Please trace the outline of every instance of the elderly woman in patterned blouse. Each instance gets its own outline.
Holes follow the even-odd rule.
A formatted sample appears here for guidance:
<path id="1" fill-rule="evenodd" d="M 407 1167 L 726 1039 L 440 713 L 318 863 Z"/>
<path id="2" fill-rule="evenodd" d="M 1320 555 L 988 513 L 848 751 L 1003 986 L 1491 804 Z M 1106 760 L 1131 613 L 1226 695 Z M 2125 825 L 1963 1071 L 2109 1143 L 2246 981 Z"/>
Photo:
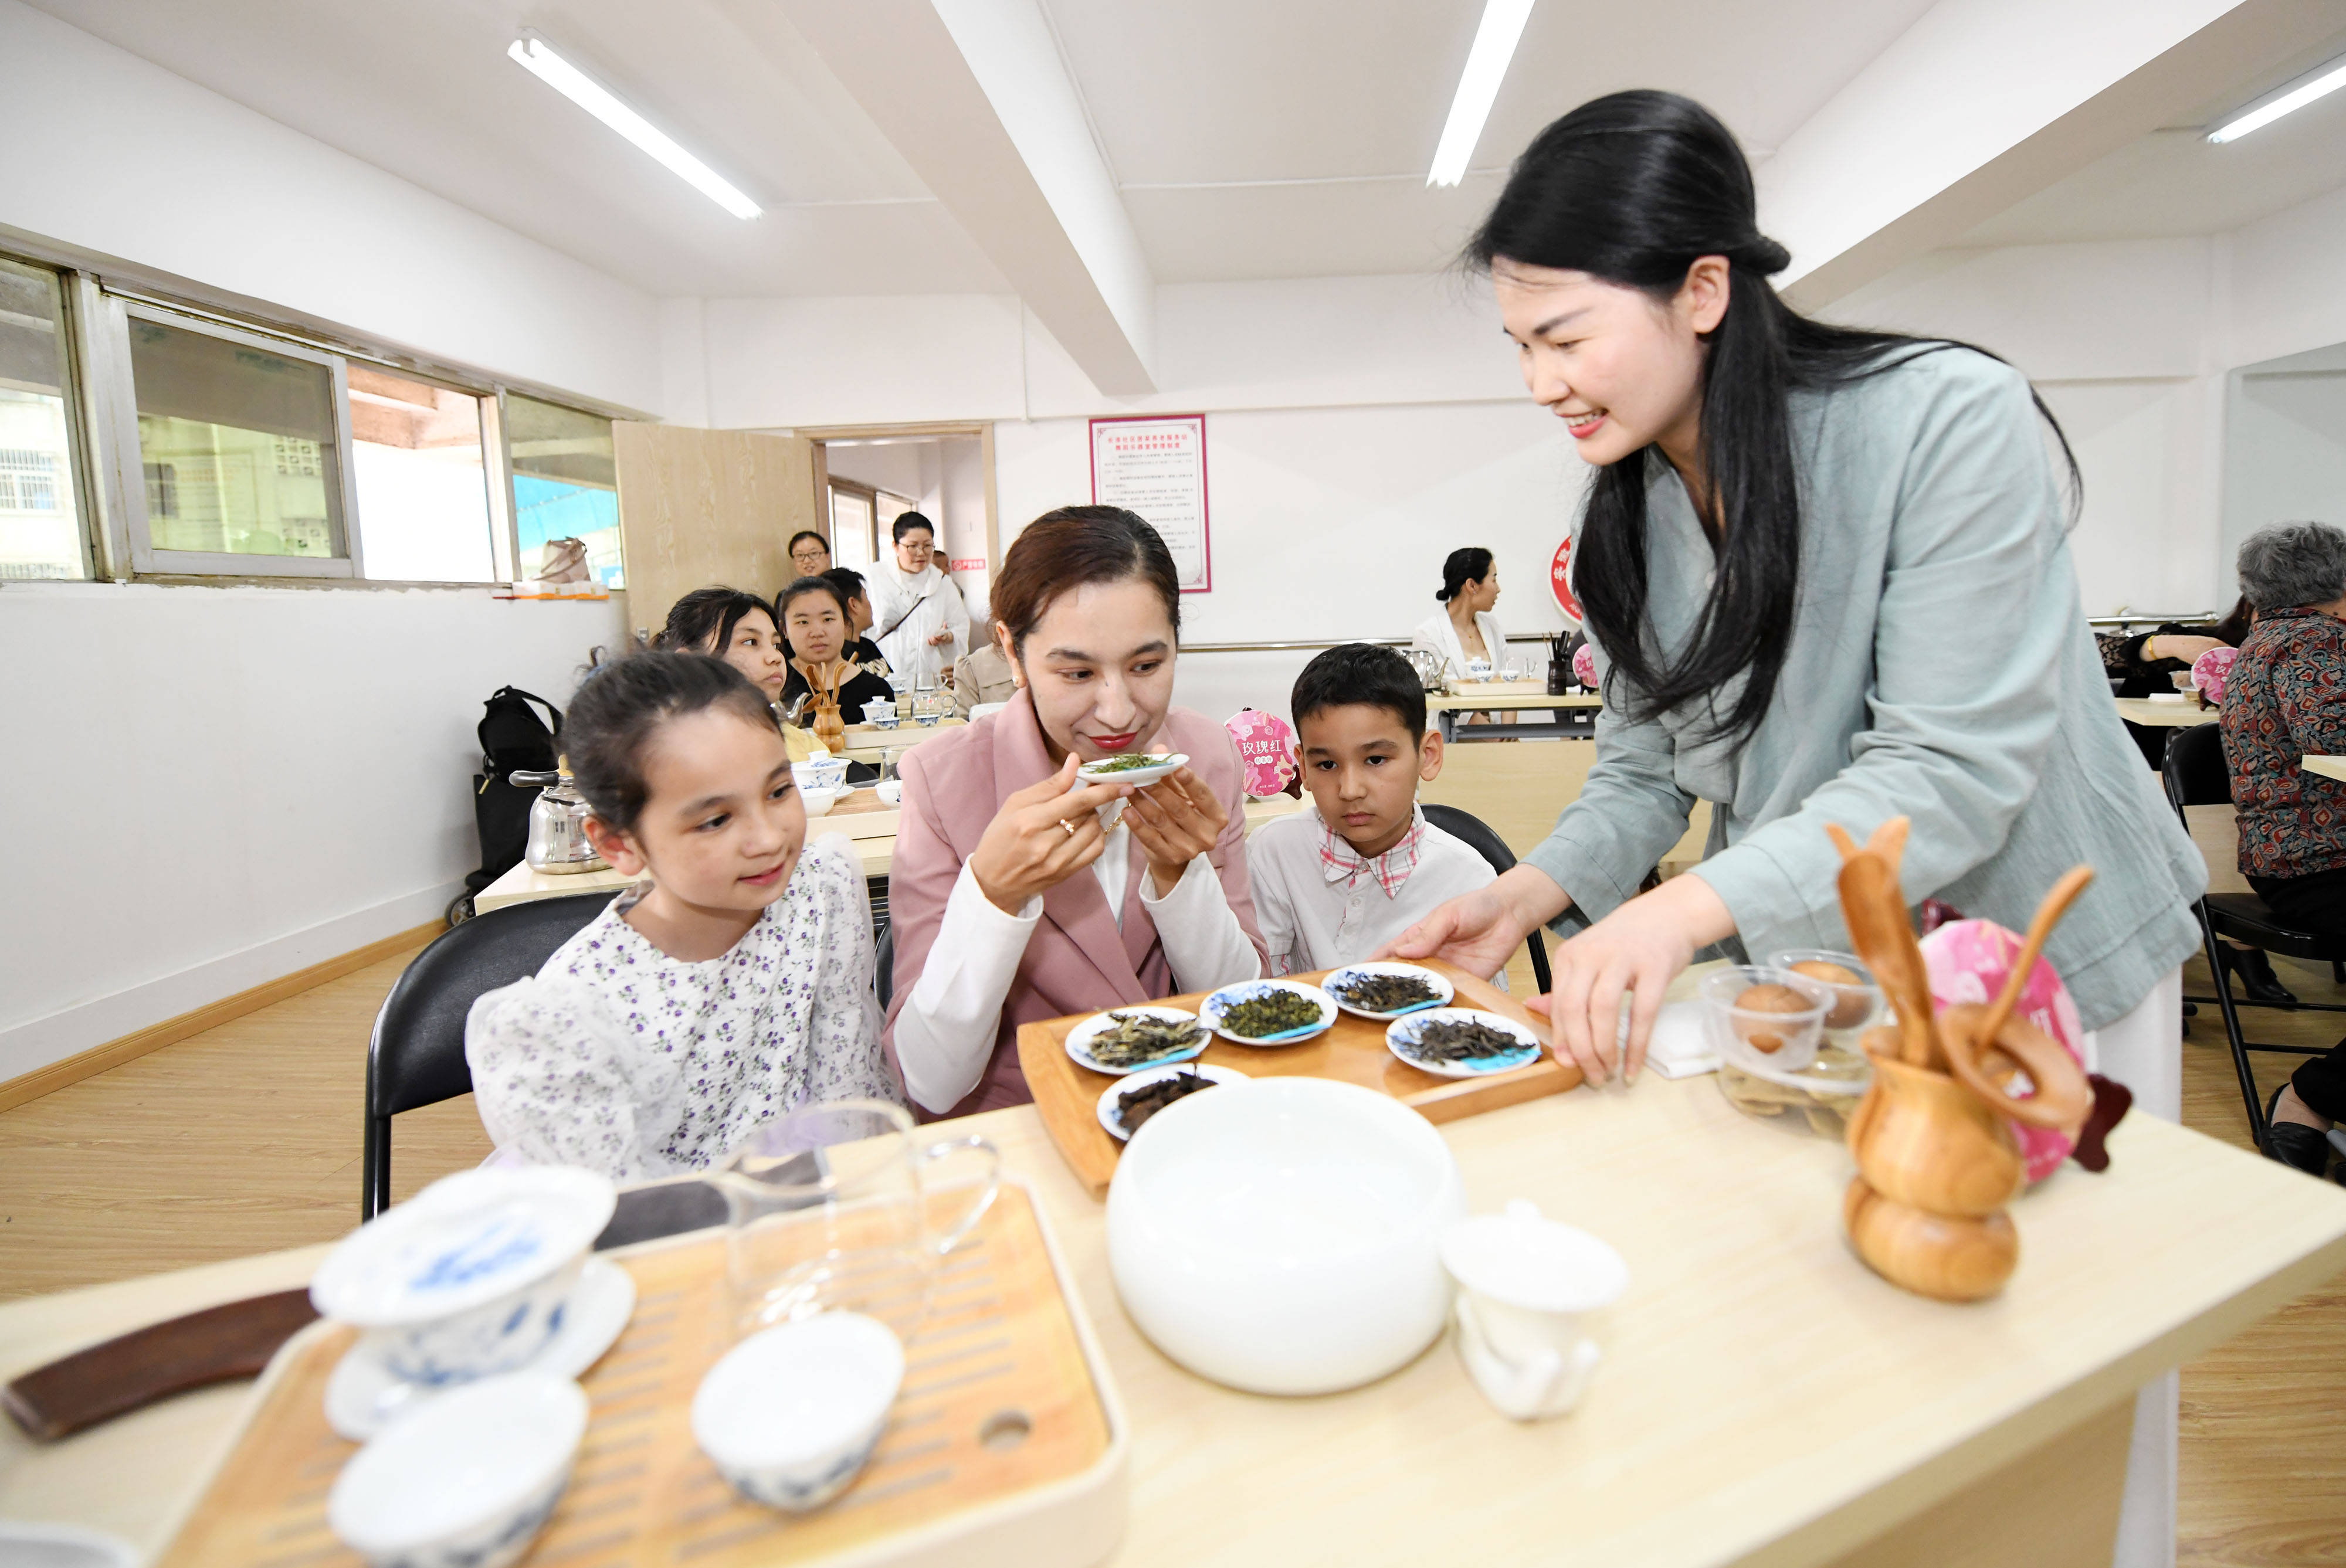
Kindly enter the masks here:
<path id="1" fill-rule="evenodd" d="M 2303 771 L 2303 756 L 2346 753 L 2346 532 L 2317 522 L 2280 524 L 2249 537 L 2238 555 L 2238 575 L 2259 616 L 2228 682 L 2221 724 L 2239 831 L 2239 868 L 2258 894 L 2289 924 L 2346 942 L 2346 784 Z M 2346 1042 L 2305 1064 L 2276 1093 L 2269 1111 L 2275 1157 L 2320 1175 L 2331 1152 L 2326 1134 L 2346 1115 Z"/>

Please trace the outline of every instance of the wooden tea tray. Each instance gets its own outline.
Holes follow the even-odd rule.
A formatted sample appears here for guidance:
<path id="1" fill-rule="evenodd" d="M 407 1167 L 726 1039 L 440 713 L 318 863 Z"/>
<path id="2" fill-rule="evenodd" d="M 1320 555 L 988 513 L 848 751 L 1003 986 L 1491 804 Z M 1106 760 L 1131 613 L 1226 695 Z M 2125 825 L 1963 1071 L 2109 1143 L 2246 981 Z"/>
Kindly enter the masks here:
<path id="1" fill-rule="evenodd" d="M 1579 1069 L 1548 1053 L 1525 1067 L 1481 1078 L 1455 1079 L 1431 1074 L 1401 1062 L 1386 1046 L 1385 1025 L 1341 1013 L 1329 1032 L 1298 1044 L 1260 1048 L 1237 1045 L 1217 1036 L 1198 1060 L 1256 1076 L 1300 1075 L 1349 1081 L 1390 1095 L 1439 1124 L 1571 1089 L 1583 1080 Z M 1066 1053 L 1065 1041 L 1073 1027 L 1096 1013 L 1022 1025 L 1017 1037 L 1021 1065 L 1043 1123 L 1074 1173 L 1096 1199 L 1104 1197 L 1124 1145 L 1097 1122 L 1096 1100 L 1118 1078 L 1081 1067 Z M 1545 1038 L 1547 1025 L 1496 987 L 1438 960 L 1423 963 L 1449 979 L 1456 991 L 1453 1005 L 1492 1012 L 1530 1025 Z M 1165 998 L 1162 1004 L 1194 1011 L 1207 993 Z M 1288 977 L 1317 984 L 1330 970 Z"/>
<path id="2" fill-rule="evenodd" d="M 1127 1436 L 1098 1349 L 1029 1194 L 1008 1181 L 980 1227 L 942 1263 L 927 1322 L 907 1348 L 906 1381 L 873 1459 L 848 1492 L 821 1511 L 793 1517 L 740 1501 L 694 1445 L 688 1406 L 704 1371 L 731 1344 L 721 1230 L 606 1253 L 635 1276 L 638 1304 L 623 1336 L 581 1381 L 592 1402 L 589 1424 L 567 1492 L 524 1565 L 609 1568 L 618 1565 L 948 1565 L 1014 1561 L 1044 1568 L 1086 1568 L 1107 1556 L 1123 1532 Z M 356 1449 L 328 1428 L 321 1405 L 326 1380 L 354 1331 L 320 1322 L 288 1342 L 262 1378 L 241 1431 L 156 1564 L 162 1568 L 360 1568 L 362 1560 L 330 1533 L 326 1502 L 333 1479 Z M 1025 1440 L 1002 1441 L 1023 1417 Z"/>

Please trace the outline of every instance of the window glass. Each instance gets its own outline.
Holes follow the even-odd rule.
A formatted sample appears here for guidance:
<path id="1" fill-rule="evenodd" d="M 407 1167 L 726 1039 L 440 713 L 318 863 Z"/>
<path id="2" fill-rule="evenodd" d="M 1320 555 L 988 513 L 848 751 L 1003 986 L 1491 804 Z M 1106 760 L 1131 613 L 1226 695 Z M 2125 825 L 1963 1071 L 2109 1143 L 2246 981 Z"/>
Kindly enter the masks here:
<path id="1" fill-rule="evenodd" d="M 134 316 L 128 322 L 141 459 L 146 477 L 149 537 L 152 549 L 328 559 L 343 557 L 341 479 L 333 423 L 334 392 L 332 372 L 323 364 Z"/>
<path id="2" fill-rule="evenodd" d="M 875 499 L 872 492 L 834 483 L 831 485 L 831 532 L 835 563 L 860 570 L 872 565 L 874 560 Z"/>
<path id="3" fill-rule="evenodd" d="M 61 284 L 54 273 L 0 261 L 0 579 L 79 578 L 85 572 L 66 396 L 66 356 Z"/>
<path id="4" fill-rule="evenodd" d="M 353 474 L 363 570 L 369 578 L 431 582 L 486 582 L 494 579 L 486 469 L 483 458 L 481 398 L 352 362 L 347 368 Z"/>
<path id="5" fill-rule="evenodd" d="M 512 466 L 518 573 L 522 578 L 534 578 L 542 567 L 548 541 L 574 537 L 584 542 L 589 568 L 596 581 L 611 587 L 624 586 L 611 420 L 509 392 L 505 406 L 507 447 Z"/>

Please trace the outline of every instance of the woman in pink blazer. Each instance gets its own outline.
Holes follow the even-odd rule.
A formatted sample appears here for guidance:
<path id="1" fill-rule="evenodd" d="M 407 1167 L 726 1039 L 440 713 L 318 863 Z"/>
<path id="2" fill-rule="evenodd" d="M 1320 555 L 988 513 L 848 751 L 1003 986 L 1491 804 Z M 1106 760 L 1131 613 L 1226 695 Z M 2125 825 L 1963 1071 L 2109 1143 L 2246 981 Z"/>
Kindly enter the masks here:
<path id="1" fill-rule="evenodd" d="M 894 988 L 884 1038 L 917 1106 L 931 1115 L 964 1114 L 1030 1101 L 1015 1044 L 1020 1024 L 1240 982 L 1267 972 L 1246 874 L 1240 759 L 1222 726 L 1170 704 L 1180 602 L 1173 564 L 1158 535 L 1137 515 L 1115 507 L 1079 506 L 1047 513 L 1018 535 L 991 588 L 997 636 L 1020 689 L 1005 710 L 927 741 L 904 756 L 903 812 L 890 876 Z M 1189 766 L 1147 788 L 1076 780 L 1081 763 L 1149 750 L 1187 754 Z"/>

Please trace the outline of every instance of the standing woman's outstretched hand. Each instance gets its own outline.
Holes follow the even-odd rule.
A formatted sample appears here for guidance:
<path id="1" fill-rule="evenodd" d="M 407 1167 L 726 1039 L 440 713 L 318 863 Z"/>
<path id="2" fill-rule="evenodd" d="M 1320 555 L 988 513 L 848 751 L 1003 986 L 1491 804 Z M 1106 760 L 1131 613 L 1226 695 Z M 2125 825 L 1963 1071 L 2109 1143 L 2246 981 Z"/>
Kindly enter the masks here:
<path id="1" fill-rule="evenodd" d="M 1679 875 L 1655 891 L 1632 899 L 1556 949 L 1552 958 L 1554 985 L 1550 996 L 1530 1000 L 1530 1010 L 1549 1014 L 1556 1053 L 1577 1064 L 1589 1083 L 1602 1084 L 1618 1068 L 1625 1082 L 1634 1082 L 1643 1065 L 1654 1022 L 1668 987 L 1700 948 L 1734 933 L 1733 919 L 1715 891 L 1697 875 Z M 1619 1039 L 1619 1009 L 1625 996 L 1631 1001 L 1627 1039 Z"/>
<path id="2" fill-rule="evenodd" d="M 1532 867 L 1518 865 L 1483 888 L 1443 903 L 1386 946 L 1375 957 L 1404 959 L 1436 958 L 1480 977 L 1498 973 L 1533 930 L 1564 911 L 1570 901 L 1552 880 Z"/>
<path id="3" fill-rule="evenodd" d="M 968 860 L 969 869 L 987 900 L 1006 913 L 1015 914 L 1030 901 L 1091 864 L 1103 850 L 1105 836 L 1097 817 L 1097 808 L 1128 794 L 1132 786 L 1108 783 L 1073 788 L 1081 759 L 1071 753 L 1057 772 L 1035 784 L 1007 795 Z"/>

